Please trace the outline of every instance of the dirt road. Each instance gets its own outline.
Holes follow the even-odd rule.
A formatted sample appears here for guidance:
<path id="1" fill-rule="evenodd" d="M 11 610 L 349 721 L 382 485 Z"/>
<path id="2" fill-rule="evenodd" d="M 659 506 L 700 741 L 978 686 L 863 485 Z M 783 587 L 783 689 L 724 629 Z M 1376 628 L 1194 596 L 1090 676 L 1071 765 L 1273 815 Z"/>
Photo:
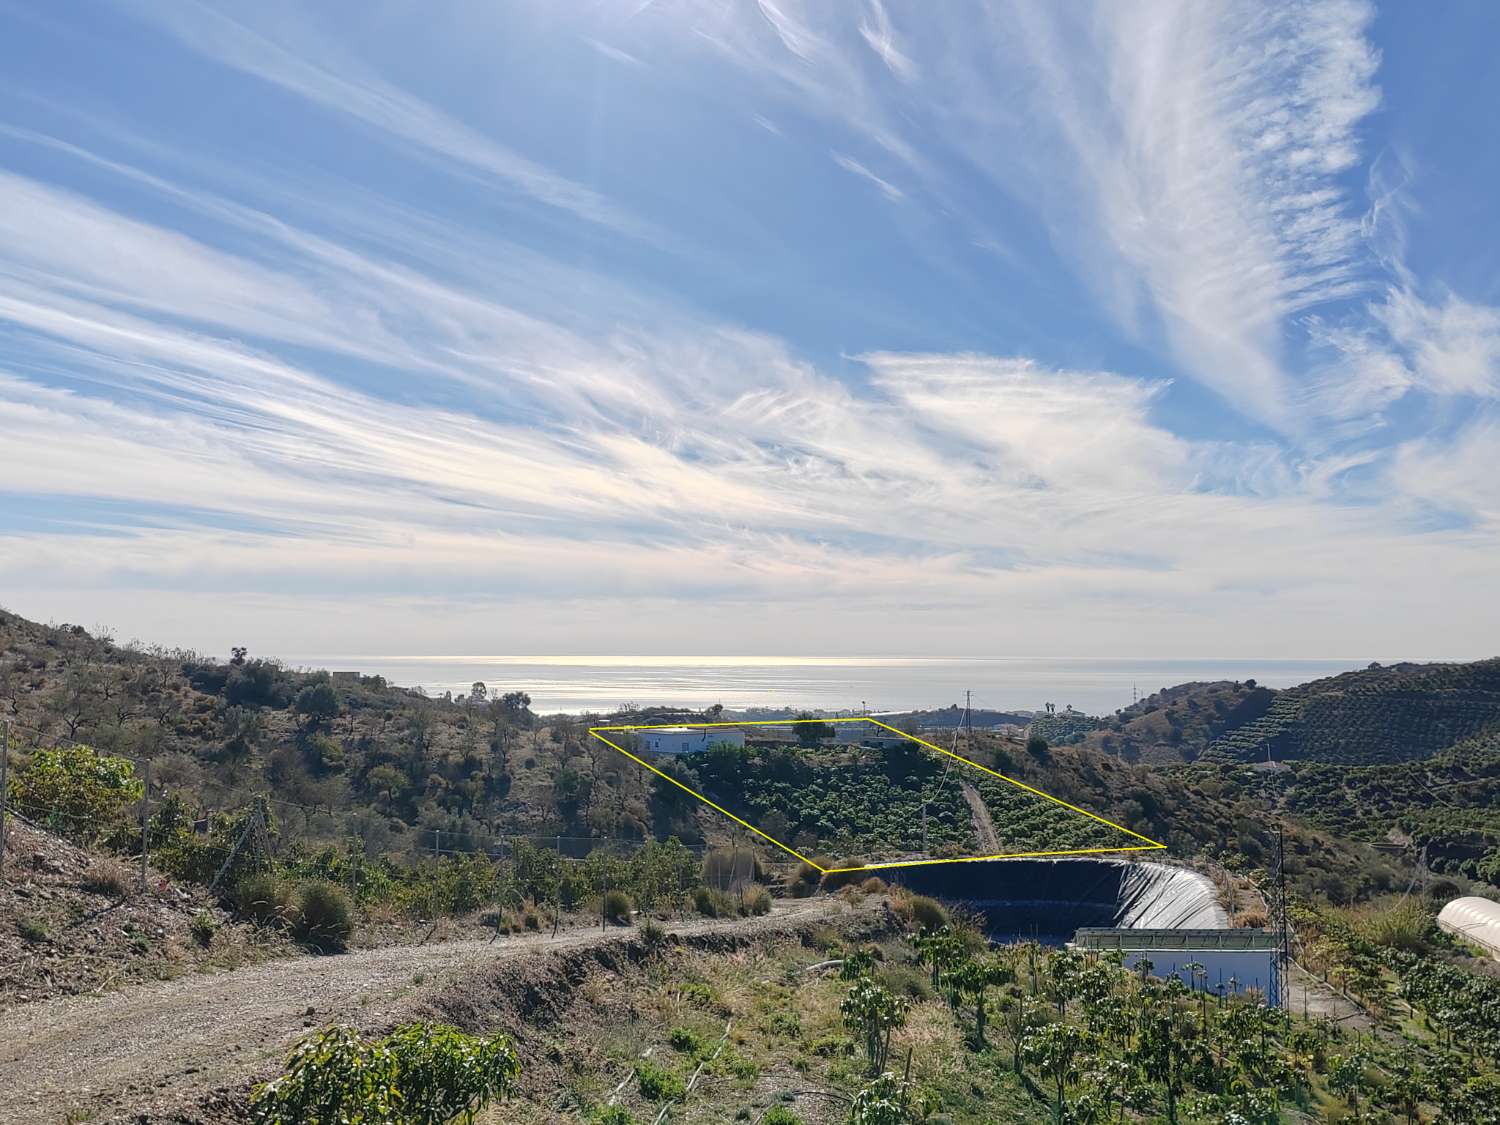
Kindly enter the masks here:
<path id="1" fill-rule="evenodd" d="M 979 841 L 980 855 L 997 855 L 1002 849 L 989 811 L 977 789 L 969 781 L 964 781 L 962 785 L 963 796 L 970 806 L 974 828 Z"/>
<path id="2" fill-rule="evenodd" d="M 137 986 L 98 997 L 76 997 L 30 1004 L 0 1014 L 0 1123 L 36 1123 L 103 1119 L 166 1103 L 188 1107 L 212 1091 L 235 1087 L 277 1063 L 305 1029 L 342 1021 L 373 1027 L 400 1017 L 401 1007 L 421 992 L 495 960 L 632 939 L 633 931 L 577 930 L 551 938 L 536 935 L 363 951 L 340 956 L 274 961 L 234 971 Z M 751 934 L 847 913 L 847 906 L 824 898 L 778 902 L 772 914 L 757 918 L 668 924 L 668 931 L 686 935 L 730 930 Z"/>

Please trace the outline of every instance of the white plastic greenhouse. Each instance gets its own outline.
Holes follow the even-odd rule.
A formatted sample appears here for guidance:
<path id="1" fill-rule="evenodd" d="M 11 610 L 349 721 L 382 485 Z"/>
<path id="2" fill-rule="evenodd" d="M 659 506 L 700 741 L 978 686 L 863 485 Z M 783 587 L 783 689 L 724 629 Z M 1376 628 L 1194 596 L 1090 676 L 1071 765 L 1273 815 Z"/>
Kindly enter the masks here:
<path id="1" fill-rule="evenodd" d="M 1442 930 L 1457 935 L 1486 950 L 1496 958 L 1500 960 L 1500 903 L 1474 896 L 1456 899 L 1445 905 L 1439 913 L 1437 921 Z"/>

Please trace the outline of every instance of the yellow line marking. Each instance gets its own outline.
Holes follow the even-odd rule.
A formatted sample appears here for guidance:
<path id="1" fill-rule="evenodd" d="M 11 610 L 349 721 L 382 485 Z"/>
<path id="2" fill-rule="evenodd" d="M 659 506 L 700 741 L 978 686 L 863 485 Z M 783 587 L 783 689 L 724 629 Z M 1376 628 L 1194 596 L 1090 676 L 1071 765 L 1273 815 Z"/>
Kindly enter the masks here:
<path id="1" fill-rule="evenodd" d="M 597 730 L 617 728 L 590 728 L 589 733 L 647 769 L 687 792 L 778 847 L 820 871 L 827 872 L 825 868 L 785 844 L 720 806 L 705 796 L 599 734 Z"/>
<path id="2" fill-rule="evenodd" d="M 868 716 L 818 719 L 763 720 L 704 723 L 686 721 L 660 724 L 625 724 L 596 726 L 588 729 L 589 734 L 789 854 L 824 874 L 961 863 L 1000 859 L 1134 852 L 1164 849 L 1168 846 L 920 738 Z M 779 840 L 725 809 L 707 797 L 605 737 L 600 731 L 626 731 L 683 728 L 709 728 L 794 725 L 800 723 L 837 723 L 841 722 L 869 722 L 933 751 L 944 755 L 1142 841 L 1144 845 L 1011 853 L 983 856 L 881 862 L 847 867 L 826 868 Z"/>
<path id="3" fill-rule="evenodd" d="M 1009 783 L 1127 834 L 1157 847 L 1166 846 L 1097 815 L 1089 812 L 1053 796 L 928 742 L 872 718 L 870 722 L 904 736 L 928 748 L 964 763 Z"/>
<path id="4" fill-rule="evenodd" d="M 1161 844 L 1127 846 L 996 854 L 997 855 L 884 862 L 847 867 L 824 869 L 824 873 L 839 873 L 889 868 L 947 864 L 971 863 L 989 860 L 1127 852 L 1156 850 L 1166 847 Z"/>

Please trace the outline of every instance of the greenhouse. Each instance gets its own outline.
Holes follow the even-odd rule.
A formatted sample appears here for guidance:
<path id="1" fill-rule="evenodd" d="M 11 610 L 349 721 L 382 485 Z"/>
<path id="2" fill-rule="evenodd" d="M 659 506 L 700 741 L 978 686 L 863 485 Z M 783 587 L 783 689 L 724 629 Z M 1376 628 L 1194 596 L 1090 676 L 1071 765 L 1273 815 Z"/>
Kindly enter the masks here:
<path id="1" fill-rule="evenodd" d="M 1438 916 L 1438 925 L 1442 930 L 1454 934 L 1483 949 L 1496 958 L 1500 960 L 1500 903 L 1473 896 L 1453 900 L 1443 907 Z"/>

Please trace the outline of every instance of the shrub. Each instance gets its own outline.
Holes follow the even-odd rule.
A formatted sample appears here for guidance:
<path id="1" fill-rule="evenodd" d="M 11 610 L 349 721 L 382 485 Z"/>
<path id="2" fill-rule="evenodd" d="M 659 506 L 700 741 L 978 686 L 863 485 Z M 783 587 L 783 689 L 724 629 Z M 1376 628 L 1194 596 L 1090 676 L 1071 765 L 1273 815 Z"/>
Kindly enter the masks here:
<path id="1" fill-rule="evenodd" d="M 685 1091 L 685 1082 L 679 1075 L 647 1059 L 636 1061 L 635 1070 L 641 1095 L 651 1101 L 675 1100 L 682 1097 Z"/>
<path id="2" fill-rule="evenodd" d="M 804 1125 L 803 1120 L 797 1115 L 782 1105 L 777 1105 L 769 1109 L 760 1119 L 760 1125 Z"/>
<path id="3" fill-rule="evenodd" d="M 405 1118 L 417 1124 L 438 1125 L 458 1119 L 471 1121 L 485 1105 L 512 1092 L 521 1068 L 516 1054 L 503 1037 L 476 1037 L 449 1025 L 414 1023 L 399 1028 L 384 1041 L 394 1058 Z"/>
<path id="4" fill-rule="evenodd" d="M 748 913 L 754 915 L 763 915 L 769 913 L 772 908 L 772 899 L 767 887 L 757 885 L 747 889 L 744 899 L 745 907 Z"/>
<path id="5" fill-rule="evenodd" d="M 669 1034 L 668 1041 L 673 1049 L 686 1054 L 695 1055 L 703 1049 L 703 1040 L 698 1033 L 689 1028 L 679 1026 L 673 1028 Z"/>
<path id="6" fill-rule="evenodd" d="M 731 916 L 735 913 L 735 904 L 727 895 L 708 886 L 699 886 L 694 893 L 694 907 L 699 913 L 712 918 Z"/>
<path id="7" fill-rule="evenodd" d="M 798 867 L 790 882 L 790 889 L 793 897 L 807 897 L 815 893 L 821 881 L 823 874 L 820 869 L 807 862 L 801 862 Z"/>
<path id="8" fill-rule="evenodd" d="M 599 1107 L 590 1118 L 591 1125 L 637 1125 L 637 1120 L 625 1107 L 618 1105 Z"/>
<path id="9" fill-rule="evenodd" d="M 284 1075 L 255 1089 L 250 1100 L 250 1119 L 258 1125 L 291 1125 L 312 1120 L 362 1125 L 399 1121 L 431 1125 L 459 1118 L 470 1120 L 490 1102 L 511 1093 L 520 1070 L 516 1054 L 503 1039 L 471 1036 L 449 1026 L 419 1024 L 404 1025 L 384 1040 L 366 1041 L 348 1027 L 335 1026 L 305 1039 L 292 1050 Z"/>
<path id="10" fill-rule="evenodd" d="M 122 864 L 112 860 L 101 860 L 93 863 L 79 885 L 84 891 L 117 899 L 128 898 L 133 880 Z"/>
<path id="11" fill-rule="evenodd" d="M 200 946 L 207 948 L 211 943 L 217 931 L 218 925 L 212 914 L 206 910 L 199 910 L 194 915 L 190 924 L 190 932 L 192 937 Z"/>
<path id="12" fill-rule="evenodd" d="M 129 759 L 103 754 L 86 745 L 37 749 L 26 768 L 20 771 L 14 781 L 11 799 L 33 818 L 44 820 L 55 814 L 58 829 L 75 836 L 91 837 L 102 833 L 142 796 L 143 783 L 134 776 L 134 765 Z"/>
<path id="13" fill-rule="evenodd" d="M 20 937 L 29 943 L 38 943 L 47 939 L 48 932 L 44 924 L 37 919 L 25 916 L 17 918 L 15 924 L 16 930 Z"/>
<path id="14" fill-rule="evenodd" d="M 527 909 L 524 913 L 522 919 L 522 923 L 525 929 L 537 932 L 540 928 L 540 921 L 539 917 L 534 910 Z"/>
<path id="15" fill-rule="evenodd" d="M 875 876 L 871 876 L 864 881 L 860 887 L 861 891 L 867 894 L 879 894 L 884 893 L 887 889 L 887 884 L 881 879 Z"/>
<path id="16" fill-rule="evenodd" d="M 344 949 L 352 932 L 352 906 L 347 894 L 339 887 L 322 879 L 305 883 L 298 892 L 294 930 L 295 936 L 304 943 L 323 952 L 338 952 Z"/>
<path id="17" fill-rule="evenodd" d="M 603 904 L 603 914 L 610 922 L 628 924 L 630 920 L 633 904 L 629 895 L 620 890 L 610 890 L 604 895 Z"/>
<path id="18" fill-rule="evenodd" d="M 907 899 L 905 905 L 905 915 L 917 929 L 935 930 L 948 923 L 947 911 L 935 900 L 927 896 L 915 895 Z"/>
<path id="19" fill-rule="evenodd" d="M 259 873 L 246 876 L 235 885 L 231 898 L 235 911 L 242 917 L 264 926 L 289 924 L 295 916 L 295 910 L 290 889 L 282 880 L 269 873 Z"/>
<path id="20" fill-rule="evenodd" d="M 1425 938 L 1432 926 L 1432 915 L 1428 912 L 1419 899 L 1408 897 L 1385 909 L 1370 908 L 1354 921 L 1356 928 L 1366 939 L 1374 944 L 1414 952 L 1419 951 L 1425 947 Z"/>
<path id="21" fill-rule="evenodd" d="M 664 927 L 654 919 L 647 918 L 641 927 L 640 934 L 643 941 L 650 947 L 656 947 L 666 941 L 667 933 Z"/>

